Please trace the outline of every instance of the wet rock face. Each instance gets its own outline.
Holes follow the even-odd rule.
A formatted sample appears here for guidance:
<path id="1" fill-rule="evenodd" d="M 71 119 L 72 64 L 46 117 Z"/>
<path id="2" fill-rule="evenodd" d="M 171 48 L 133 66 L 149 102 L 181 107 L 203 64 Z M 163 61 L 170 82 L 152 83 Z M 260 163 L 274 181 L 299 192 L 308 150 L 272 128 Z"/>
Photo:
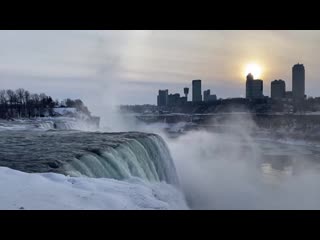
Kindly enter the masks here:
<path id="1" fill-rule="evenodd" d="M 48 163 L 49 167 L 54 168 L 54 169 L 59 168 L 59 166 L 57 162 L 50 162 Z"/>

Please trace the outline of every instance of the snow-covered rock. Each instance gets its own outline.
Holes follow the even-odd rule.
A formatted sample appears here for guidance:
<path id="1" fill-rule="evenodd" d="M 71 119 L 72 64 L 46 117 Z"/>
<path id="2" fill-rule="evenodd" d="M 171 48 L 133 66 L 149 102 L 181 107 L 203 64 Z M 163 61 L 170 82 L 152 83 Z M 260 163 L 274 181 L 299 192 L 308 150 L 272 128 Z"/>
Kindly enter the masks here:
<path id="1" fill-rule="evenodd" d="M 70 114 L 75 114 L 77 112 L 76 108 L 65 108 L 60 107 L 56 108 L 53 108 L 53 111 L 54 113 L 62 116 Z"/>

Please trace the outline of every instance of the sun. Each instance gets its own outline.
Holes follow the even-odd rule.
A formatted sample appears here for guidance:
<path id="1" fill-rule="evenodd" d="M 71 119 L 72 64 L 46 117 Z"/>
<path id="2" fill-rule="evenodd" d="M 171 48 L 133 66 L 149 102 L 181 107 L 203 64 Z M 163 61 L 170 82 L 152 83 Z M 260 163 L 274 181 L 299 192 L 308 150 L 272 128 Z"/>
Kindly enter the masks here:
<path id="1" fill-rule="evenodd" d="M 250 73 L 252 74 L 255 79 L 256 79 L 260 78 L 262 73 L 262 69 L 261 66 L 255 63 L 249 63 L 251 64 L 247 64 L 245 70 L 245 75 L 248 75 Z"/>

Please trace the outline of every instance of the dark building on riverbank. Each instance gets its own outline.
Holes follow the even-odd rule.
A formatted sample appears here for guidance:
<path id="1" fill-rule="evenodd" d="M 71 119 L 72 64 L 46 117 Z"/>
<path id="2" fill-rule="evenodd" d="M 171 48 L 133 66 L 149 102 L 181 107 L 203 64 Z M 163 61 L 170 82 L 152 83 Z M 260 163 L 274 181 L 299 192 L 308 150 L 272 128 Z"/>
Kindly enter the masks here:
<path id="1" fill-rule="evenodd" d="M 180 102 L 180 94 L 178 93 L 174 93 L 176 94 L 169 94 L 168 99 L 168 106 L 175 106 L 179 104 Z"/>
<path id="2" fill-rule="evenodd" d="M 285 98 L 286 96 L 286 90 L 285 81 L 281 80 L 275 80 L 271 82 L 271 98 L 275 100 L 279 100 Z"/>
<path id="3" fill-rule="evenodd" d="M 160 106 L 167 106 L 168 104 L 168 89 L 164 90 L 159 90 L 159 93 L 157 97 L 157 105 Z"/>
<path id="4" fill-rule="evenodd" d="M 251 100 L 257 99 L 261 99 L 264 97 L 263 94 L 263 81 L 259 79 L 254 79 L 252 74 L 250 72 L 247 76 L 246 83 L 246 98 L 249 99 L 253 99 Z"/>
<path id="5" fill-rule="evenodd" d="M 296 64 L 292 67 L 292 87 L 293 99 L 296 100 L 303 100 L 305 97 L 305 69 L 303 64 L 298 64 L 300 63 Z"/>
<path id="6" fill-rule="evenodd" d="M 201 80 L 193 80 L 192 83 L 192 102 L 201 102 L 202 100 L 201 84 Z"/>
<path id="7" fill-rule="evenodd" d="M 204 94 L 204 102 L 209 102 L 216 101 L 217 99 L 216 95 L 210 94 L 210 89 L 206 90 L 205 89 L 203 96 Z"/>

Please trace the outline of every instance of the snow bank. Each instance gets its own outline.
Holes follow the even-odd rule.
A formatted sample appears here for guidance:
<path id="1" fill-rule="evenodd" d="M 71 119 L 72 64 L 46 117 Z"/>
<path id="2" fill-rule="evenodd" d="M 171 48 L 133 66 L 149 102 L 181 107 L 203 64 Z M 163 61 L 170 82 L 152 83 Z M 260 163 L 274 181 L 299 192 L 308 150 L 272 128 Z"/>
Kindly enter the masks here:
<path id="1" fill-rule="evenodd" d="M 56 113 L 60 115 L 64 115 L 72 113 L 76 113 L 76 111 L 77 113 L 76 108 L 53 108 L 54 113 Z"/>
<path id="2" fill-rule="evenodd" d="M 30 174 L 14 170 L 8 168 L 0 167 L 0 209 L 53 210 L 73 210 L 88 209 L 92 210 L 101 209 L 115 210 L 128 209 L 187 209 L 183 194 L 172 186 L 165 183 L 148 183 L 136 178 L 131 179 L 127 181 L 119 181 L 111 179 L 101 178 L 86 178 L 82 177 L 76 178 L 53 173 Z"/>

